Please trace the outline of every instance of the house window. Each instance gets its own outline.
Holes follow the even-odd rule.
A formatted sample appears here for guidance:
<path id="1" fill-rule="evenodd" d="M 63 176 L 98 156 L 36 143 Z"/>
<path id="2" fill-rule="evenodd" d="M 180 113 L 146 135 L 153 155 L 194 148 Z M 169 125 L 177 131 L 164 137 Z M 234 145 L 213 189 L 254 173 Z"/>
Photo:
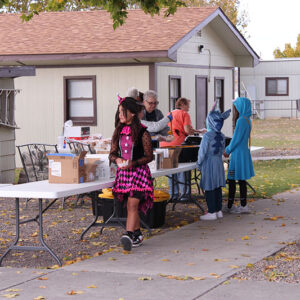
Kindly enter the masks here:
<path id="1" fill-rule="evenodd" d="M 266 78 L 266 96 L 287 96 L 289 92 L 289 80 L 287 77 L 283 77 L 281 78 Z"/>
<path id="2" fill-rule="evenodd" d="M 72 120 L 74 125 L 97 125 L 96 95 L 96 76 L 78 76 L 74 77 L 64 77 L 64 91 L 65 97 L 64 101 L 65 111 L 65 120 Z"/>
<path id="3" fill-rule="evenodd" d="M 215 96 L 215 101 L 217 101 L 216 108 L 217 109 L 219 109 L 222 113 L 224 110 L 224 78 L 215 78 L 214 86 L 215 86 L 214 90 Z"/>
<path id="4" fill-rule="evenodd" d="M 175 104 L 177 99 L 181 97 L 181 77 L 177 76 L 169 76 L 169 111 L 171 111 L 175 109 Z"/>
<path id="5" fill-rule="evenodd" d="M 15 118 L 15 96 L 19 91 L 20 90 L 10 89 L 0 89 L 0 123 L 2 126 L 15 127 L 16 127 Z"/>

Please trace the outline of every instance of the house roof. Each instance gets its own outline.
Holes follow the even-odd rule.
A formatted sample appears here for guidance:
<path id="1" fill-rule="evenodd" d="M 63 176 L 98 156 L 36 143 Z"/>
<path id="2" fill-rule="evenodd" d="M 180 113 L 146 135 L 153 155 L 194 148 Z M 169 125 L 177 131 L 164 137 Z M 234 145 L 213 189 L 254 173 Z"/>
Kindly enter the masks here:
<path id="1" fill-rule="evenodd" d="M 47 12 L 41 13 L 28 22 L 23 23 L 20 18 L 20 14 L 0 14 L 0 61 L 3 65 L 19 61 L 28 64 L 33 64 L 43 60 L 72 61 L 81 58 L 91 62 L 96 59 L 117 59 L 121 62 L 129 58 L 138 61 L 146 61 L 150 62 L 149 58 L 155 59 L 152 61 L 165 61 L 176 60 L 176 51 L 183 41 L 190 37 L 190 35 L 200 28 L 201 24 L 205 26 L 209 20 L 221 15 L 226 19 L 224 14 L 218 7 L 201 7 L 199 8 L 179 8 L 175 14 L 168 17 L 147 15 L 141 10 L 129 10 L 127 19 L 125 24 L 114 31 L 109 13 L 103 10 L 72 12 Z M 255 53 L 247 43 L 251 52 Z M 238 30 L 234 35 L 239 35 Z"/>

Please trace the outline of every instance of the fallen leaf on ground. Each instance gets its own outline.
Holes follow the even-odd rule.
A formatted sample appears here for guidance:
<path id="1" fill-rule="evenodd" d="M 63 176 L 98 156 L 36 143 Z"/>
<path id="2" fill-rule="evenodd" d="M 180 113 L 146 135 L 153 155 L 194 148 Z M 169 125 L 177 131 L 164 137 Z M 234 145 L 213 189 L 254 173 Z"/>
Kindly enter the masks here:
<path id="1" fill-rule="evenodd" d="M 97 286 L 93 285 L 91 285 L 86 288 L 97 288 Z"/>
<path id="2" fill-rule="evenodd" d="M 47 299 L 43 296 L 37 296 L 39 297 L 35 297 L 34 300 L 43 300 Z"/>
<path id="3" fill-rule="evenodd" d="M 237 269 L 241 267 L 240 266 L 234 265 L 230 265 L 229 267 L 233 269 Z"/>
<path id="4" fill-rule="evenodd" d="M 241 237 L 241 240 L 249 240 L 250 239 L 249 236 L 245 235 L 247 236 Z"/>
<path id="5" fill-rule="evenodd" d="M 39 280 L 48 280 L 48 277 L 38 277 L 40 278 L 36 278 Z"/>
<path id="6" fill-rule="evenodd" d="M 152 277 L 139 277 L 138 280 L 146 281 L 149 280 L 153 280 Z"/>
<path id="7" fill-rule="evenodd" d="M 20 295 L 17 293 L 13 294 L 6 294 L 2 295 L 3 297 L 8 298 L 14 298 Z"/>
<path id="8" fill-rule="evenodd" d="M 281 216 L 274 216 L 272 217 L 264 218 L 264 220 L 277 221 L 278 219 L 282 219 L 285 217 Z"/>
<path id="9" fill-rule="evenodd" d="M 77 291 L 71 290 L 70 292 L 66 292 L 67 295 L 72 295 L 83 294 L 83 291 Z"/>

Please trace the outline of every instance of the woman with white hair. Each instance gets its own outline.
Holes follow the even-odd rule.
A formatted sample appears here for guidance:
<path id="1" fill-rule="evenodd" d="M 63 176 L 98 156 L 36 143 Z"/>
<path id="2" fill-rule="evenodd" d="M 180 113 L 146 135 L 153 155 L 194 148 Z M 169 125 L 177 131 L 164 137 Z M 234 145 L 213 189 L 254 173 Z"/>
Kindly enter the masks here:
<path id="1" fill-rule="evenodd" d="M 157 94 L 154 90 L 149 90 L 144 93 L 144 101 L 143 101 L 145 108 L 144 118 L 143 116 L 142 120 L 146 121 L 157 122 L 163 119 L 164 117 L 163 113 L 158 109 L 157 108 L 158 103 L 159 105 L 159 101 L 157 99 Z M 168 126 L 166 125 L 163 129 L 158 132 L 153 132 L 149 127 L 148 130 L 152 136 L 158 134 L 162 136 L 167 136 L 169 131 L 170 130 Z"/>
<path id="2" fill-rule="evenodd" d="M 133 87 L 132 87 L 128 89 L 127 96 L 135 99 L 138 100 L 139 94 L 139 92 L 137 88 Z"/>

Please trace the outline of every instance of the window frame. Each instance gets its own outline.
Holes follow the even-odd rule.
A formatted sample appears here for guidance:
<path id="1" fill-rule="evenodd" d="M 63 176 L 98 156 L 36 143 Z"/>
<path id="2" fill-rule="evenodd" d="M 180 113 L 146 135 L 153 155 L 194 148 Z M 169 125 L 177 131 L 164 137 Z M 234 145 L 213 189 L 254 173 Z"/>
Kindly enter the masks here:
<path id="1" fill-rule="evenodd" d="M 181 96 L 182 87 L 181 86 L 182 83 L 181 76 L 169 75 L 169 111 L 172 111 L 172 101 L 174 104 L 174 110 L 176 107 L 176 100 L 180 98 Z M 171 81 L 174 79 L 179 80 L 178 89 L 178 96 L 177 98 L 173 97 L 171 97 Z"/>
<path id="2" fill-rule="evenodd" d="M 96 75 L 86 75 L 82 76 L 65 76 L 63 77 L 64 87 L 64 123 L 68 120 L 72 120 L 73 121 L 73 125 L 78 126 L 97 126 L 97 105 L 96 84 Z M 91 80 L 92 82 L 92 98 L 68 98 L 68 80 Z M 93 107 L 94 113 L 93 117 L 76 117 L 70 118 L 69 115 L 69 106 L 68 101 L 70 101 L 71 100 L 92 100 L 93 102 Z"/>
<path id="3" fill-rule="evenodd" d="M 289 77 L 266 77 L 265 80 L 265 95 L 268 96 L 288 96 L 289 94 Z M 271 93 L 268 92 L 268 82 L 271 80 L 276 80 L 276 89 L 277 91 L 278 81 L 279 80 L 286 80 L 287 86 L 286 92 L 285 94 Z"/>
<path id="4" fill-rule="evenodd" d="M 1 126 L 11 127 L 13 128 L 17 128 L 17 126 L 15 120 L 15 95 L 21 91 L 18 89 L 0 89 L 0 122 Z"/>
<path id="5" fill-rule="evenodd" d="M 214 77 L 214 99 L 216 102 L 217 98 L 216 93 L 217 81 L 220 80 L 221 80 L 222 84 L 222 95 L 221 97 L 217 97 L 221 99 L 220 104 L 220 108 L 221 112 L 224 112 L 225 93 L 225 77 Z"/>

